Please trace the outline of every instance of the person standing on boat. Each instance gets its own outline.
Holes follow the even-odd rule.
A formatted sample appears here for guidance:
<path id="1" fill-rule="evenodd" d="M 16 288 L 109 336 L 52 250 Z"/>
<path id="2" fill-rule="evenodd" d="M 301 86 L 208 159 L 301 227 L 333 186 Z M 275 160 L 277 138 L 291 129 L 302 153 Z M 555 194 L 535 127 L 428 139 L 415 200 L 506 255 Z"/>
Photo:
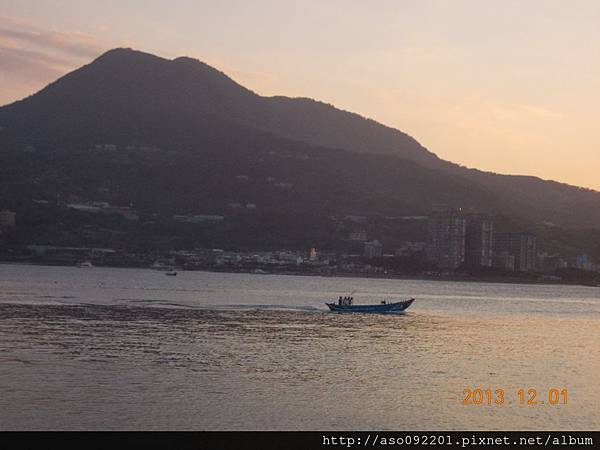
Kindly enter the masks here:
<path id="1" fill-rule="evenodd" d="M 342 296 L 339 296 L 339 298 L 338 303 L 340 307 L 342 304 Z"/>

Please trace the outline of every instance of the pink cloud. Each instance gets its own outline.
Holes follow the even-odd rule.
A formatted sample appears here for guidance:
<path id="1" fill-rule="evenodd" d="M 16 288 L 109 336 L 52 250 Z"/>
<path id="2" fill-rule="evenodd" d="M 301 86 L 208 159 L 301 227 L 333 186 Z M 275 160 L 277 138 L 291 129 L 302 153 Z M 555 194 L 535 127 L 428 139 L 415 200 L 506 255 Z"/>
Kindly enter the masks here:
<path id="1" fill-rule="evenodd" d="M 37 27 L 19 18 L 0 16 L 0 70 L 2 81 L 0 88 L 0 104 L 11 101 L 17 100 L 32 93 L 23 89 L 38 89 L 62 75 L 88 62 L 108 49 L 110 45 L 92 36 L 76 31 L 56 31 Z"/>

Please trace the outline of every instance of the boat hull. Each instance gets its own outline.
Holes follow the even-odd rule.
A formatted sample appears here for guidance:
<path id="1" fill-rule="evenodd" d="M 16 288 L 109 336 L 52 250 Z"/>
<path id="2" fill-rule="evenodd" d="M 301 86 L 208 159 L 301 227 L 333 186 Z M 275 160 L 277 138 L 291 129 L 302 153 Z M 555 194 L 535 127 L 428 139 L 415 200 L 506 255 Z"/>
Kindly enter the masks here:
<path id="1" fill-rule="evenodd" d="M 334 312 L 370 313 L 391 314 L 399 314 L 404 312 L 414 301 L 414 298 L 406 301 L 390 303 L 370 305 L 340 305 L 336 303 L 326 303 L 330 310 Z"/>

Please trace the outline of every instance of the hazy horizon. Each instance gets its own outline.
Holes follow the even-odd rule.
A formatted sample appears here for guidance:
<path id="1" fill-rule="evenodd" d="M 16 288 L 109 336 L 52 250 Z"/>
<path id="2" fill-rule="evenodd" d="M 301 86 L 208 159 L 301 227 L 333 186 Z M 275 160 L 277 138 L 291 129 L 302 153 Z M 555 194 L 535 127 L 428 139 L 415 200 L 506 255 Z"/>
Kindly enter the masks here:
<path id="1" fill-rule="evenodd" d="M 406 132 L 440 157 L 470 167 L 507 174 L 531 175 L 600 190 L 600 181 L 594 168 L 600 166 L 599 138 L 595 130 L 595 118 L 600 112 L 600 26 L 600 4 L 591 1 L 559 2 L 512 2 L 485 5 L 472 1 L 387 2 L 282 2 L 262 1 L 249 4 L 237 1 L 218 6 L 207 2 L 190 2 L 132 1 L 124 5 L 111 1 L 102 3 L 47 0 L 26 3 L 0 0 L 0 104 L 5 105 L 34 93 L 61 76 L 85 64 L 112 47 L 128 47 L 165 57 L 189 56 L 206 62 L 258 94 L 315 98 Z"/>

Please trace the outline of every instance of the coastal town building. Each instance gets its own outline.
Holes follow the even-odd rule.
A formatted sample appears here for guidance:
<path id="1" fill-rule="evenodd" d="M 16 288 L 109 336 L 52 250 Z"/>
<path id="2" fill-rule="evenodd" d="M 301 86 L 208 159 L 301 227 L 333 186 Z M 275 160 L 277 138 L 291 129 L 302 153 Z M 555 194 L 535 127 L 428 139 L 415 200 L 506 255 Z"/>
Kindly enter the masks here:
<path id="1" fill-rule="evenodd" d="M 514 256 L 514 270 L 522 272 L 532 272 L 537 270 L 537 241 L 536 236 L 530 233 L 500 233 L 495 235 L 494 240 L 494 253 L 500 254 L 504 252 L 510 255 Z"/>
<path id="2" fill-rule="evenodd" d="M 369 259 L 376 258 L 381 258 L 383 255 L 383 245 L 377 239 L 372 241 L 368 241 L 364 243 L 364 250 L 363 255 Z"/>
<path id="3" fill-rule="evenodd" d="M 406 257 L 425 252 L 427 246 L 426 242 L 421 242 L 419 241 L 415 242 L 409 241 L 405 241 L 396 249 L 395 254 L 397 256 Z"/>
<path id="4" fill-rule="evenodd" d="M 538 255 L 538 260 L 537 265 L 538 271 L 544 274 L 554 274 L 557 270 L 567 268 L 568 266 L 568 262 L 558 254 L 549 254 L 545 252 Z"/>
<path id="5" fill-rule="evenodd" d="M 16 226 L 16 213 L 8 210 L 2 210 L 4 211 L 0 211 L 0 229 L 5 229 L 12 228 Z"/>
<path id="6" fill-rule="evenodd" d="M 348 236 L 348 240 L 356 242 L 362 242 L 367 241 L 367 236 L 366 231 L 362 230 L 358 230 L 360 231 L 353 231 L 349 232 Z"/>
<path id="7" fill-rule="evenodd" d="M 467 217 L 465 239 L 465 262 L 468 267 L 492 267 L 493 245 L 493 237 L 494 225 L 492 220 L 488 216 L 480 214 L 472 214 Z"/>
<path id="8" fill-rule="evenodd" d="M 515 257 L 510 252 L 506 251 L 494 251 L 492 259 L 492 267 L 502 270 L 511 272 L 515 271 Z"/>
<path id="9" fill-rule="evenodd" d="M 224 221 L 225 217 L 220 215 L 204 214 L 198 214 L 194 215 L 176 215 L 172 217 L 175 222 L 186 223 L 194 223 L 215 222 L 219 222 Z"/>
<path id="10" fill-rule="evenodd" d="M 428 221 L 427 260 L 437 265 L 441 269 L 450 270 L 454 270 L 463 265 L 465 258 L 466 219 L 460 210 L 448 210 L 444 211 L 437 211 L 431 214 Z"/>

